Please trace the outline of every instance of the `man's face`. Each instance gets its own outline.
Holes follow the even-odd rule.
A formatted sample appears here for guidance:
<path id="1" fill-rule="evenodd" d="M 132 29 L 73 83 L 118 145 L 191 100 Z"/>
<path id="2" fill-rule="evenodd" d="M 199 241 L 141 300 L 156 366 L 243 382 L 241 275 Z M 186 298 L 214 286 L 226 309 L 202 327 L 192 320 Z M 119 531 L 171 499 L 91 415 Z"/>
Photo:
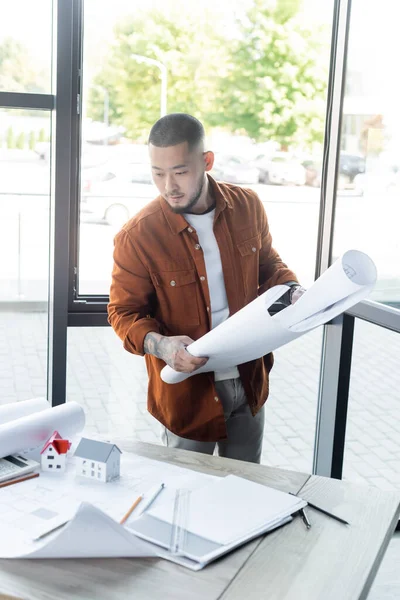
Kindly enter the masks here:
<path id="1" fill-rule="evenodd" d="M 149 150 L 153 179 L 160 193 L 175 213 L 189 212 L 196 204 L 201 196 L 205 181 L 205 171 L 211 169 L 210 157 L 211 153 L 204 153 L 202 147 L 194 148 L 190 152 L 187 141 L 174 146 L 159 147 L 149 144 Z"/>

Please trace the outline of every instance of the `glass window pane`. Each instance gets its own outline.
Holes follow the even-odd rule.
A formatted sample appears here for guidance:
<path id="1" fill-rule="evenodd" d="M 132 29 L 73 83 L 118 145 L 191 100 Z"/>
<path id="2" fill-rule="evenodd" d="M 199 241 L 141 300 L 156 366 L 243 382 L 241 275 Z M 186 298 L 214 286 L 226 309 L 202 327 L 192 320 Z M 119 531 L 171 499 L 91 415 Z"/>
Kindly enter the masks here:
<path id="1" fill-rule="evenodd" d="M 400 354 L 400 334 L 393 332 L 372 324 L 356 319 L 351 375 L 343 475 L 344 479 L 388 489 L 398 490 L 400 486 L 400 425 L 398 416 L 400 408 L 400 372 L 398 366 L 398 358 Z"/>
<path id="2" fill-rule="evenodd" d="M 323 140 L 333 6 L 333 1 L 305 0 L 301 3 L 245 2 L 241 0 L 205 1 L 197 5 L 176 0 L 153 0 L 139 10 L 126 1 L 118 0 L 110 4 L 86 0 L 84 17 L 83 114 L 83 135 L 81 177 L 81 217 L 79 269 L 79 294 L 108 294 L 111 277 L 113 238 L 118 228 L 158 194 L 150 178 L 146 142 L 151 126 L 167 107 L 167 112 L 189 112 L 198 117 L 206 127 L 208 148 L 215 151 L 216 159 L 212 174 L 217 179 L 250 187 L 256 190 L 264 204 L 269 218 L 275 247 L 306 287 L 314 280 Z"/>
<path id="3" fill-rule="evenodd" d="M 47 369 L 47 318 L 49 250 L 50 165 L 47 151 L 38 148 L 47 147 L 50 134 L 50 113 L 40 111 L 0 110 L 0 134 L 1 138 L 0 159 L 0 253 L 2 257 L 0 264 L 0 367 L 1 404 L 46 395 Z"/>
<path id="4" fill-rule="evenodd" d="M 33 2 L 29 0 L 13 0 L 2 7 L 2 12 L 0 22 L 0 91 L 14 92 L 51 93 L 52 20 L 52 12 L 53 0 L 40 0 L 40 2 Z"/>
<path id="5" fill-rule="evenodd" d="M 334 242 L 334 254 L 336 258 L 346 250 L 356 248 L 367 252 L 376 263 L 378 271 L 378 282 L 369 299 L 400 308 L 400 238 L 398 232 L 400 217 L 400 129 L 398 115 L 398 103 L 400 88 L 398 78 L 390 75 L 387 68 L 400 49 L 400 42 L 397 29 L 399 11 L 396 3 L 384 0 L 377 12 L 374 0 L 353 0 L 350 25 L 346 83 L 342 122 L 342 132 Z"/>

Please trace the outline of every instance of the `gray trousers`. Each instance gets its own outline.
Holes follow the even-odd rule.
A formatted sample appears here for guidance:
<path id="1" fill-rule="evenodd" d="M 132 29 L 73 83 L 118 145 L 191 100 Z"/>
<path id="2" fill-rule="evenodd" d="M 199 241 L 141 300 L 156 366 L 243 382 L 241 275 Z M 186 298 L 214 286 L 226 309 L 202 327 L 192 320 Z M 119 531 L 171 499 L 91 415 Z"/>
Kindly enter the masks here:
<path id="1" fill-rule="evenodd" d="M 217 445 L 219 456 L 256 463 L 260 463 L 262 447 L 264 424 L 265 418 L 264 407 L 253 417 L 250 410 L 240 378 L 215 382 L 215 387 L 223 407 L 227 431 L 227 439 L 216 442 L 204 442 L 187 439 L 178 436 L 162 426 L 161 438 L 164 445 L 168 447 L 184 449 L 212 455 Z"/>

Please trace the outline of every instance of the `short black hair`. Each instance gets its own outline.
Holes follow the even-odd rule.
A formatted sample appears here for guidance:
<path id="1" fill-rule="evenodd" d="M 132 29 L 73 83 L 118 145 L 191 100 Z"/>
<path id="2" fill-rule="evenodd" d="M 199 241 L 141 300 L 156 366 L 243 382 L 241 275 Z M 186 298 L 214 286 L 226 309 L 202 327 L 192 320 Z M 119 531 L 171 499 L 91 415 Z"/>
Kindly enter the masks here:
<path id="1" fill-rule="evenodd" d="M 149 136 L 148 143 L 158 147 L 165 147 L 174 146 L 184 142 L 188 142 L 189 150 L 191 150 L 204 141 L 205 137 L 204 127 L 200 121 L 191 115 L 183 113 L 171 113 L 159 119 L 152 127 Z"/>

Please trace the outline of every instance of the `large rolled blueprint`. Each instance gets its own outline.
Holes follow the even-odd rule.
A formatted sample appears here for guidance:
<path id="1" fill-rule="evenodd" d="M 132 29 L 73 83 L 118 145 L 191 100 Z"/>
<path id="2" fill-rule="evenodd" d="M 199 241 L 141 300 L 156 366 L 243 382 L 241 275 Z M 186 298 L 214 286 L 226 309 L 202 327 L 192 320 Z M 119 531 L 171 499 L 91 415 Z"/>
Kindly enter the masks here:
<path id="1" fill-rule="evenodd" d="M 0 406 L 0 425 L 10 422 L 22 417 L 45 410 L 49 408 L 49 404 L 46 398 L 36 398 L 28 400 L 10 403 Z"/>
<path id="2" fill-rule="evenodd" d="M 0 458 L 5 456 L 23 452 L 31 452 L 40 447 L 47 441 L 54 431 L 58 431 L 62 437 L 69 439 L 82 430 L 85 424 L 85 414 L 82 407 L 77 402 L 69 402 L 62 405 L 37 412 L 16 419 L 10 422 L 0 425 Z"/>
<path id="3" fill-rule="evenodd" d="M 289 289 L 284 285 L 275 286 L 263 294 L 208 333 L 188 346 L 186 350 L 196 357 L 209 357 L 208 363 L 191 374 L 178 372 L 168 366 L 164 367 L 161 372 L 161 377 L 165 383 L 178 383 L 193 375 L 204 372 L 221 371 L 260 358 L 339 315 L 367 297 L 375 285 L 377 274 L 375 265 L 369 256 L 357 250 L 349 250 L 321 275 L 294 305 L 289 306 L 272 317 L 267 310 Z"/>

